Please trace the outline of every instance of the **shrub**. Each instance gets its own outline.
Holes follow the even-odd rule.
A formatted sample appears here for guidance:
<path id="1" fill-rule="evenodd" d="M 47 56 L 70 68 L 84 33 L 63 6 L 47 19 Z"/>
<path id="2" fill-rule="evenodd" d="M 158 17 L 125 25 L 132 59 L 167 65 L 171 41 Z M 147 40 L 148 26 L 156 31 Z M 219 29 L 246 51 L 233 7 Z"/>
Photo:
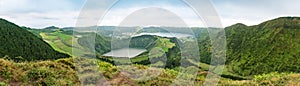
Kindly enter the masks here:
<path id="1" fill-rule="evenodd" d="M 32 81 L 34 81 L 34 84 L 39 85 L 54 85 L 55 83 L 54 84 L 55 80 L 55 74 L 48 70 L 50 69 L 46 68 L 42 67 L 44 68 L 35 68 L 29 71 L 27 75 L 28 78 Z"/>
<path id="2" fill-rule="evenodd" d="M 0 82 L 0 86 L 10 86 L 4 82 Z"/>
<path id="3" fill-rule="evenodd" d="M 254 76 L 254 80 L 257 81 L 269 80 L 273 78 L 279 78 L 284 77 L 288 75 L 288 73 L 284 73 L 272 72 L 273 73 L 266 74 L 256 75 Z"/>
<path id="4" fill-rule="evenodd" d="M 289 80 L 289 78 L 290 78 L 288 73 L 284 73 L 272 72 L 273 73 L 259 75 L 255 75 L 253 80 L 255 80 L 253 81 L 260 85 L 274 85 L 278 86 L 277 85 L 281 86 L 282 85 L 286 85 Z"/>

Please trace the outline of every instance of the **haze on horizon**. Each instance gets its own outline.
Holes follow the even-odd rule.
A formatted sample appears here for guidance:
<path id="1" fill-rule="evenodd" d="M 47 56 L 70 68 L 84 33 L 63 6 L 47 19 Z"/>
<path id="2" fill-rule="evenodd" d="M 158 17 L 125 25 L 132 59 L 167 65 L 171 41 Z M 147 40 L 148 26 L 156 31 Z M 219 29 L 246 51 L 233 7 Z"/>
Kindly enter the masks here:
<path id="1" fill-rule="evenodd" d="M 25 26 L 35 28 L 42 28 L 50 26 L 67 27 L 76 27 L 76 22 L 81 11 L 81 7 L 82 8 L 87 0 L 45 0 L 41 1 L 31 0 L 0 0 L 0 18 L 3 18 L 22 26 Z M 242 23 L 248 25 L 255 25 L 267 20 L 273 19 L 278 17 L 289 16 L 300 16 L 300 9 L 295 9 L 300 7 L 299 0 L 250 0 L 210 0 L 214 6 L 220 17 L 222 23 L 224 27 L 229 26 L 236 23 Z M 132 12 L 137 11 L 140 7 L 162 6 L 170 10 L 171 10 L 183 20 L 188 23 L 188 26 L 199 27 L 203 27 L 202 21 L 197 15 L 193 14 L 193 10 L 183 4 L 181 0 L 124 0 L 120 0 L 118 4 L 108 12 L 107 16 L 104 17 L 107 21 L 102 22 L 99 26 L 116 26 Z M 168 17 L 169 21 L 163 21 L 171 25 L 173 17 Z M 161 16 L 161 14 L 152 14 L 152 16 Z M 151 20 L 146 17 L 142 20 Z M 93 10 L 93 8 L 88 10 Z M 176 24 L 174 22 L 174 27 Z M 155 22 L 152 18 L 153 22 Z"/>

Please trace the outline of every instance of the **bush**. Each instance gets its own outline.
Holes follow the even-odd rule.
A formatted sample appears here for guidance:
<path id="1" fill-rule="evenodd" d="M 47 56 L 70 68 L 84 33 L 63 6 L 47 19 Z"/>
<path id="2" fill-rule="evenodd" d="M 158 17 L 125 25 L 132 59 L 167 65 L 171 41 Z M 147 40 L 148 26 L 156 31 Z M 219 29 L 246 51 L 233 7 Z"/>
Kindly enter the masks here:
<path id="1" fill-rule="evenodd" d="M 253 81 L 260 85 L 277 85 L 275 86 L 280 85 L 278 86 L 286 85 L 289 80 L 289 78 L 290 78 L 288 73 L 284 73 L 272 72 L 273 73 L 259 75 L 255 75 L 253 80 L 255 80 Z"/>
<path id="2" fill-rule="evenodd" d="M 4 82 L 0 82 L 0 86 L 10 86 Z"/>
<path id="3" fill-rule="evenodd" d="M 55 82 L 55 74 L 48 70 L 50 69 L 46 68 L 35 68 L 31 70 L 30 70 L 27 75 L 30 80 L 35 82 L 34 83 L 34 84 L 41 85 L 53 85 L 56 84 L 52 82 Z"/>
<path id="4" fill-rule="evenodd" d="M 279 78 L 284 77 L 288 75 L 288 73 L 283 73 L 273 72 L 268 74 L 256 75 L 254 76 L 254 80 L 257 81 L 269 80 L 273 78 Z"/>
<path id="5" fill-rule="evenodd" d="M 46 86 L 50 85 L 61 86 L 70 86 L 79 85 L 80 83 L 77 76 L 76 75 L 76 71 L 69 66 L 71 65 L 67 65 L 62 62 L 63 61 L 69 61 L 66 59 L 55 61 L 49 61 L 29 62 L 23 62 L 17 63 L 11 60 L 0 59 L 0 78 L 2 78 L 0 82 L 2 81 L 9 82 L 14 82 L 19 83 L 23 85 L 35 85 L 33 86 L 39 85 Z M 0 83 L 0 86 L 4 85 L 5 86 L 4 83 Z"/>
<path id="6" fill-rule="evenodd" d="M 73 69 L 75 69 L 75 65 L 73 59 L 74 58 L 68 58 L 64 59 L 59 59 L 55 61 L 58 63 L 64 64 L 72 68 Z"/>
<path id="7" fill-rule="evenodd" d="M 41 78 L 54 77 L 55 75 L 51 72 L 50 72 L 48 68 L 35 68 L 37 69 L 33 69 L 29 71 L 28 76 L 31 80 L 36 80 Z"/>

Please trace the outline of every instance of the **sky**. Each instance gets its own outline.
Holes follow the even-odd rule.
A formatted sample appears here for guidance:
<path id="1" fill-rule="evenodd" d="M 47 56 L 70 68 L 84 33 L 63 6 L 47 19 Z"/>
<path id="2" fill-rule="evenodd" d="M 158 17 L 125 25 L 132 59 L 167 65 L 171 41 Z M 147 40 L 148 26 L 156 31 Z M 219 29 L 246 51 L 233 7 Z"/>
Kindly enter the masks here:
<path id="1" fill-rule="evenodd" d="M 185 4 L 180 0 L 121 0 L 112 6 L 107 12 L 102 21 L 96 25 L 114 26 L 123 25 L 144 26 L 151 25 L 150 23 L 154 23 L 153 25 L 162 25 L 166 24 L 172 26 L 184 26 L 184 25 L 192 27 L 205 27 L 204 22 L 187 4 Z M 87 5 L 87 0 L 0 0 L 0 17 L 8 20 L 18 25 L 23 26 L 35 28 L 42 28 L 50 26 L 67 27 L 75 27 L 78 18 L 83 9 L 82 8 Z M 210 0 L 219 16 L 223 27 L 229 26 L 238 23 L 242 23 L 248 25 L 255 25 L 263 22 L 269 20 L 280 17 L 287 16 L 300 16 L 300 4 L 299 6 L 300 0 Z M 95 5 L 91 6 L 85 10 L 95 11 L 100 10 L 107 10 L 105 9 L 101 9 L 101 4 L 107 4 L 104 2 L 94 2 Z M 184 24 L 177 24 L 182 22 L 183 20 Z M 96 16 L 96 14 L 90 14 Z"/>

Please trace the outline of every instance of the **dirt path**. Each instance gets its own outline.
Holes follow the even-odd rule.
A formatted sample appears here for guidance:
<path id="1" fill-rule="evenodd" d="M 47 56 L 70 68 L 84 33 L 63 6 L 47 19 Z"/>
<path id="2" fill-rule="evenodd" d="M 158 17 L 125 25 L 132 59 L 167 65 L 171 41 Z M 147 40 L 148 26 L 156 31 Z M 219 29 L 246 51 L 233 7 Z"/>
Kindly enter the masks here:
<path id="1" fill-rule="evenodd" d="M 136 85 L 133 80 L 132 80 L 128 77 L 124 75 L 126 75 L 125 72 L 119 72 L 118 75 L 117 73 L 115 77 L 114 75 L 114 78 L 109 81 L 109 83 L 119 86 L 126 84 L 132 86 L 136 86 Z"/>

